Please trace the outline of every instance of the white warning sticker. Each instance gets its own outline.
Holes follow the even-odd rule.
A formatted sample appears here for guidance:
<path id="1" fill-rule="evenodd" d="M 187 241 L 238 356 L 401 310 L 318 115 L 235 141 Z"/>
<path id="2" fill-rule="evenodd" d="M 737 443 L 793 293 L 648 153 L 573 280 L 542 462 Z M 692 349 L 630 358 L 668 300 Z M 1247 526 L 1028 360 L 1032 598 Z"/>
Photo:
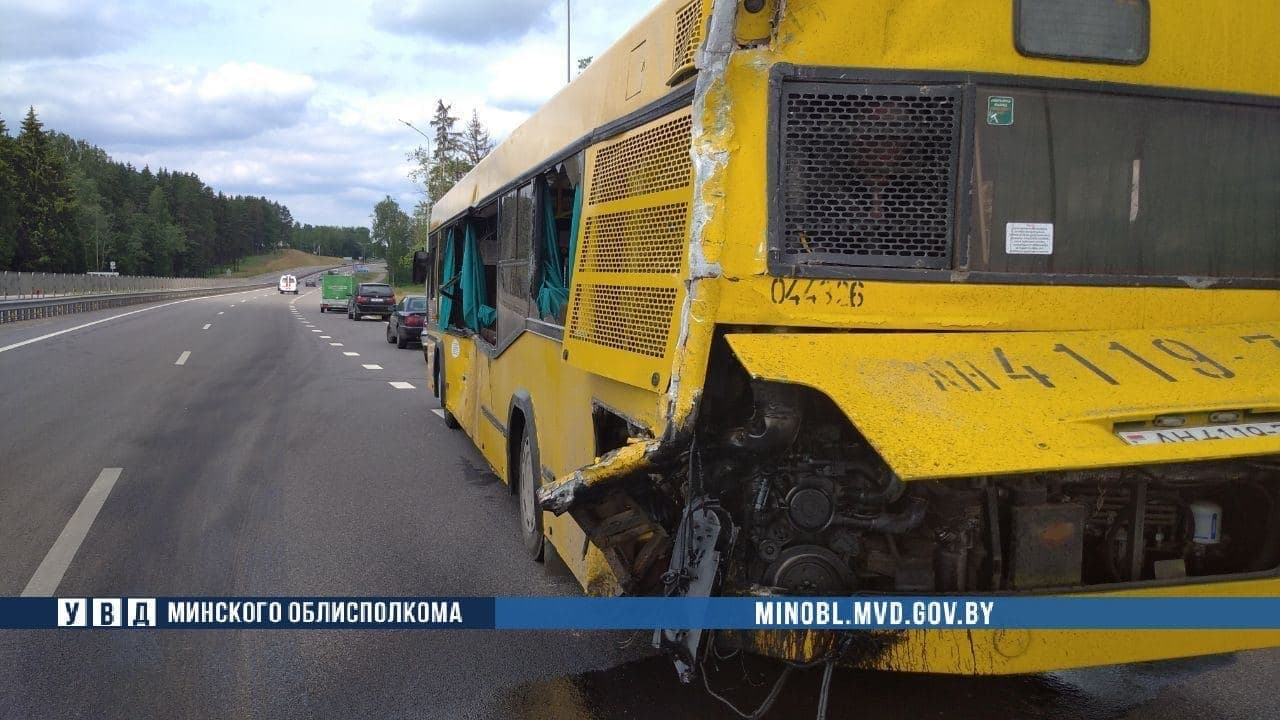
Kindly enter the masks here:
<path id="1" fill-rule="evenodd" d="M 1052 223 L 1006 223 L 1006 254 L 1013 255 L 1051 255 L 1053 251 L 1053 233 L 1054 227 Z"/>

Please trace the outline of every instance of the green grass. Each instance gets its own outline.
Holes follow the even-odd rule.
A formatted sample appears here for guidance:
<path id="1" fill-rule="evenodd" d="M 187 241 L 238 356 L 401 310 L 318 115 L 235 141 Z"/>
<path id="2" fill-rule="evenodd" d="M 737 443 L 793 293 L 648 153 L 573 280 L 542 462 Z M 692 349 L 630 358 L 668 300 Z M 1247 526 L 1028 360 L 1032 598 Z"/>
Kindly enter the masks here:
<path id="1" fill-rule="evenodd" d="M 223 272 L 215 273 L 217 277 L 243 278 L 300 267 L 332 264 L 337 265 L 344 264 L 341 258 L 314 255 L 290 248 L 256 256 L 251 256 L 241 259 L 239 269 L 228 273 Z"/>
<path id="2" fill-rule="evenodd" d="M 402 298 L 407 295 L 424 295 L 424 286 L 421 284 L 412 284 L 408 285 L 397 285 L 393 288 L 396 298 Z"/>

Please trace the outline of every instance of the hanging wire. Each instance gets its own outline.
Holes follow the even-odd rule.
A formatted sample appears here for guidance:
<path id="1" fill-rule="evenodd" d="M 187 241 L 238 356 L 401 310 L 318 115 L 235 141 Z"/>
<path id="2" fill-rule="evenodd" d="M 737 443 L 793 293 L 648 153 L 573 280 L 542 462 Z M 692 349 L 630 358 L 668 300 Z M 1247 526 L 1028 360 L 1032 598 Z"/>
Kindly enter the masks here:
<path id="1" fill-rule="evenodd" d="M 776 701 L 786 681 L 794 667 L 789 664 L 785 665 L 769 693 L 755 711 L 749 713 L 740 709 L 729 699 L 715 692 L 710 686 L 706 671 L 705 658 L 701 668 L 704 687 L 707 693 L 727 707 L 740 717 L 749 720 L 758 720 L 765 715 Z"/>
<path id="2" fill-rule="evenodd" d="M 827 661 L 823 671 L 823 675 L 819 698 L 816 720 L 826 720 L 828 708 L 828 704 L 831 682 L 835 666 L 835 659 L 832 658 Z"/>

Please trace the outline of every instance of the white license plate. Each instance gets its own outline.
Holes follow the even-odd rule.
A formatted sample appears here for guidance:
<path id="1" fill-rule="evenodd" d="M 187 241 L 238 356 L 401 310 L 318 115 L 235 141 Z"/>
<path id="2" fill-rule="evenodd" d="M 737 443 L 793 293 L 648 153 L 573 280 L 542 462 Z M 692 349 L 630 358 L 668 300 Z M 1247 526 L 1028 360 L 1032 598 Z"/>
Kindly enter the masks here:
<path id="1" fill-rule="evenodd" d="M 1131 445 L 1142 445 L 1228 439 L 1241 439 L 1276 436 L 1280 436 L 1280 422 L 1251 422 L 1247 423 L 1226 424 L 1177 428 L 1120 431 L 1116 433 L 1122 440 Z"/>
<path id="2" fill-rule="evenodd" d="M 370 303 L 375 304 L 380 304 L 385 302 L 381 299 L 374 298 L 369 300 Z"/>

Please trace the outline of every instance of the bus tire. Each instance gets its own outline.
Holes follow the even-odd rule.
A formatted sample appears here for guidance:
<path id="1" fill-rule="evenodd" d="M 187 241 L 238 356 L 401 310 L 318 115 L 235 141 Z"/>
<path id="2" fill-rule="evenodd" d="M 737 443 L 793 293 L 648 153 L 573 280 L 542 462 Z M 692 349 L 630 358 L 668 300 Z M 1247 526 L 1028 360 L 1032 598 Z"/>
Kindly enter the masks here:
<path id="1" fill-rule="evenodd" d="M 523 544 L 527 553 L 534 561 L 542 562 L 544 555 L 545 539 L 541 511 L 537 504 L 536 493 L 538 485 L 538 453 L 532 427 L 526 424 L 523 430 L 516 471 L 520 510 L 520 525 Z"/>
<path id="2" fill-rule="evenodd" d="M 447 428 L 456 430 L 460 428 L 460 425 L 453 414 L 446 408 L 442 401 L 441 406 L 442 418 L 444 423 Z"/>

